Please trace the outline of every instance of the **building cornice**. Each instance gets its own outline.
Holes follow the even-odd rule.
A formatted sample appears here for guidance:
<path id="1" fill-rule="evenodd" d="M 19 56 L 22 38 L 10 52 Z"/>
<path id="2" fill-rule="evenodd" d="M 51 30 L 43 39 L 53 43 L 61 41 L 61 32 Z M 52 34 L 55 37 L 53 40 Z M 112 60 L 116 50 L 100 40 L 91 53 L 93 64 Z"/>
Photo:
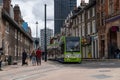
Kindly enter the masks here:
<path id="1" fill-rule="evenodd" d="M 107 23 L 112 22 L 116 20 L 120 19 L 120 15 L 116 15 L 118 16 L 114 16 L 109 18 L 104 21 Z"/>

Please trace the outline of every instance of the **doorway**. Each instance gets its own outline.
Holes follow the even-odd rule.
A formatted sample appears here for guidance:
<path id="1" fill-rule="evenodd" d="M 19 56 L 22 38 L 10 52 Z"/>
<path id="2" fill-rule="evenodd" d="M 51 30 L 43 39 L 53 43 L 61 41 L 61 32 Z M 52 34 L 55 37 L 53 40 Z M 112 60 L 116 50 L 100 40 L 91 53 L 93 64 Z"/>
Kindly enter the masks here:
<path id="1" fill-rule="evenodd" d="M 104 58 L 105 54 L 105 40 L 101 40 L 101 57 Z"/>
<path id="2" fill-rule="evenodd" d="M 117 49 L 117 29 L 118 31 L 117 26 L 114 26 L 110 28 L 109 32 L 109 36 L 107 37 L 109 37 L 108 46 L 108 54 L 109 58 L 114 59 L 116 58 L 115 50 Z"/>

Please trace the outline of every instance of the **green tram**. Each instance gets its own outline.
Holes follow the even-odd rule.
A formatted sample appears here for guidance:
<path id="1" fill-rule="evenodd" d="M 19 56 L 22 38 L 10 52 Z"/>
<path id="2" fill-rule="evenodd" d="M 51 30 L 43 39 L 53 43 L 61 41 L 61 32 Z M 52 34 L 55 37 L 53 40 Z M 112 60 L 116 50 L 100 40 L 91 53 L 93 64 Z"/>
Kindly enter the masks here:
<path id="1" fill-rule="evenodd" d="M 54 45 L 54 48 L 52 43 L 51 50 L 49 45 L 48 54 L 48 58 L 54 59 L 62 62 L 81 62 L 82 58 L 80 57 L 82 56 L 81 53 L 81 41 L 80 37 L 68 37 L 62 36 L 59 41 L 59 42 L 56 46 L 56 48 Z"/>

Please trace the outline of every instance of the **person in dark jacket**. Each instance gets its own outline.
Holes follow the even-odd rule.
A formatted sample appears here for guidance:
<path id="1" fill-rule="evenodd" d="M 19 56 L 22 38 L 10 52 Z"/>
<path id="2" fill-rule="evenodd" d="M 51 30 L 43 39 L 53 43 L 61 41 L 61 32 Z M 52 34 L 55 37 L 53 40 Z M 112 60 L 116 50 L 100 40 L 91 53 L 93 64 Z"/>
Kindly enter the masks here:
<path id="1" fill-rule="evenodd" d="M 115 52 L 116 58 L 119 59 L 120 59 L 120 50 L 118 49 L 116 49 Z"/>
<path id="2" fill-rule="evenodd" d="M 27 52 L 26 54 L 25 49 L 22 54 L 22 66 L 26 64 L 27 64 L 26 62 L 27 56 Z"/>
<path id="3" fill-rule="evenodd" d="M 0 53 L 0 71 L 2 71 L 2 59 L 3 53 Z"/>

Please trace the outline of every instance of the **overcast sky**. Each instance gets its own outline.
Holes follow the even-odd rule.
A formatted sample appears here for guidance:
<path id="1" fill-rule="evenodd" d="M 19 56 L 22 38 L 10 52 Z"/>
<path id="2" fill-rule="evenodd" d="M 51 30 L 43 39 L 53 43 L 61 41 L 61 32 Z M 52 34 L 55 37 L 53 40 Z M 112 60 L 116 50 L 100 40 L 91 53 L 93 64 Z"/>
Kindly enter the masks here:
<path id="1" fill-rule="evenodd" d="M 47 6 L 47 19 L 54 19 L 54 4 L 53 6 L 54 2 L 53 1 L 55 0 L 12 0 L 13 7 L 16 3 L 17 4 L 20 6 L 22 16 L 25 21 L 29 23 L 27 24 L 31 27 L 32 31 L 32 36 L 35 37 L 36 35 L 36 24 L 35 24 L 37 20 L 38 22 L 38 26 L 39 30 L 38 28 L 38 33 L 40 33 L 40 29 L 43 29 L 44 27 L 44 5 L 46 2 Z M 54 29 L 54 22 L 52 21 L 48 21 L 47 23 L 47 27 L 51 29 Z M 77 0 L 77 5 L 79 5 L 81 0 Z M 88 0 L 84 0 L 87 2 L 88 2 Z"/>

